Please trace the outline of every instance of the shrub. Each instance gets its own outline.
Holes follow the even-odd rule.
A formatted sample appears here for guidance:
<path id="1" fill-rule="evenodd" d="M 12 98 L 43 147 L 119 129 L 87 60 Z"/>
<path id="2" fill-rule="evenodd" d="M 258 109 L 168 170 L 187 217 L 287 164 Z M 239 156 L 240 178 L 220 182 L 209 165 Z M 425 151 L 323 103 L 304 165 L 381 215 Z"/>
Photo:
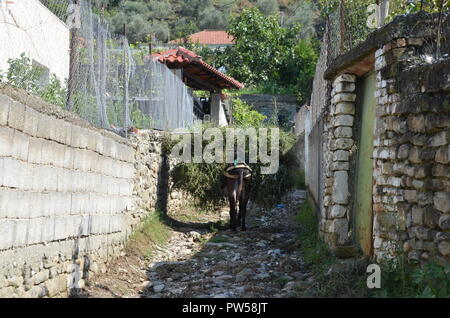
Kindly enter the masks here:
<path id="1" fill-rule="evenodd" d="M 6 77 L 8 84 L 17 88 L 23 89 L 32 94 L 37 94 L 39 89 L 39 81 L 43 73 L 43 69 L 35 65 L 32 65 L 31 60 L 22 53 L 19 58 L 13 59 L 8 59 L 7 62 L 9 66 Z"/>
<path id="2" fill-rule="evenodd" d="M 205 207 L 217 207 L 224 203 L 223 181 L 224 183 L 223 172 L 226 163 L 189 163 L 181 162 L 171 171 L 171 178 L 174 183 L 172 188 L 186 191 L 192 195 L 198 205 Z M 262 164 L 258 159 L 258 162 L 249 164 L 253 171 L 251 200 L 264 205 L 270 205 L 285 193 L 295 186 L 295 182 L 292 176 L 292 168 L 295 164 L 293 159 L 289 152 L 295 142 L 295 138 L 292 133 L 280 130 L 280 135 L 278 151 L 279 151 L 279 170 L 274 174 L 261 174 L 260 168 Z M 244 126 L 252 122 L 260 122 L 261 118 L 255 114 L 256 120 L 253 116 L 243 117 L 240 121 Z M 166 152 L 170 152 L 174 142 L 165 142 L 164 148 Z M 226 145 L 226 139 L 225 128 L 221 129 L 224 142 Z M 256 128 L 263 127 L 274 127 L 267 124 L 260 123 Z M 191 152 L 194 153 L 194 146 L 191 139 Z M 203 150 L 209 142 L 203 140 Z M 270 134 L 268 140 L 268 145 L 271 145 Z M 243 126 L 237 126 L 234 128 L 246 128 Z M 248 158 L 248 147 L 245 148 L 247 152 L 246 157 Z M 208 127 L 202 127 L 203 130 Z"/>
<path id="3" fill-rule="evenodd" d="M 51 74 L 49 83 L 45 84 L 40 83 L 43 72 L 42 68 L 31 63 L 31 60 L 22 53 L 19 58 L 13 59 L 8 59 L 9 67 L 6 76 L 7 83 L 12 86 L 18 88 L 23 89 L 32 94 L 39 96 L 48 102 L 57 106 L 64 107 L 66 106 L 67 91 L 55 74 Z"/>
<path id="4" fill-rule="evenodd" d="M 374 297 L 410 297 L 423 298 L 450 297 L 450 269 L 434 263 L 429 263 L 420 267 L 416 264 L 407 261 L 402 253 L 394 259 L 387 261 L 382 264 L 381 277 L 381 289 L 375 291 Z"/>
<path id="5" fill-rule="evenodd" d="M 394 259 L 379 264 L 381 268 L 381 289 L 368 289 L 366 283 L 368 275 L 366 269 L 368 264 L 374 262 L 366 258 L 356 259 L 354 263 L 350 262 L 342 263 L 329 251 L 328 247 L 320 238 L 318 234 L 318 219 L 312 204 L 307 200 L 300 208 L 297 218 L 299 224 L 298 237 L 300 247 L 306 266 L 314 275 L 314 283 L 310 288 L 308 296 L 335 297 L 410 297 L 423 298 L 450 297 L 450 269 L 434 263 L 430 263 L 420 267 L 415 264 L 407 262 L 404 256 L 399 256 Z"/>
<path id="6" fill-rule="evenodd" d="M 216 63 L 226 68 L 230 75 L 243 82 L 247 85 L 252 85 L 261 87 L 263 91 L 272 94 L 287 93 L 295 95 L 294 92 L 299 92 L 298 98 L 300 103 L 304 103 L 309 97 L 311 93 L 311 87 L 314 74 L 318 48 L 317 41 L 307 37 L 300 39 L 299 34 L 303 26 L 295 23 L 285 28 L 281 26 L 277 15 L 266 16 L 256 8 L 246 8 L 240 14 L 233 17 L 227 31 L 235 40 L 235 45 L 228 47 L 222 52 L 217 52 Z"/>
<path id="7" fill-rule="evenodd" d="M 262 123 L 267 117 L 252 109 L 252 106 L 238 98 L 233 98 L 233 114 L 234 124 L 241 127 L 259 127 Z"/>

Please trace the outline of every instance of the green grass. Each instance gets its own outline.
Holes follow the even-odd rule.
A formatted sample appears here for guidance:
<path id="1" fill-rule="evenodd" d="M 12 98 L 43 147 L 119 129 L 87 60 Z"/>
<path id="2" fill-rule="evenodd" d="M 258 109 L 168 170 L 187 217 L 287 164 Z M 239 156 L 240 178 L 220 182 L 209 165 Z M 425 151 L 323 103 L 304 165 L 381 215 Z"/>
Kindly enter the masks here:
<path id="1" fill-rule="evenodd" d="M 305 189 L 306 184 L 305 183 L 305 174 L 303 170 L 301 169 L 293 169 L 289 177 L 291 181 L 290 181 L 295 189 Z"/>
<path id="2" fill-rule="evenodd" d="M 339 263 L 339 260 L 331 253 L 326 244 L 319 236 L 318 231 L 318 220 L 312 204 L 308 199 L 300 208 L 297 218 L 299 225 L 298 235 L 300 244 L 300 249 L 304 258 L 307 267 L 313 275 L 314 279 L 313 283 L 306 292 L 306 296 L 319 297 L 363 297 L 367 296 L 368 290 L 366 286 L 366 278 L 360 266 L 348 267 Z M 329 273 L 330 268 L 334 269 Z"/>
<path id="3" fill-rule="evenodd" d="M 322 267 L 333 262 L 333 258 L 326 245 L 319 237 L 318 232 L 318 224 L 316 215 L 311 203 L 308 199 L 301 207 L 296 219 L 300 226 L 298 232 L 298 236 L 300 244 L 300 248 L 307 264 L 309 264 L 314 270 L 316 266 Z"/>
<path id="4" fill-rule="evenodd" d="M 399 257 L 382 265 L 381 289 L 374 290 L 373 297 L 391 297 L 438 298 L 450 298 L 450 268 L 439 265 L 431 262 L 420 267 L 416 264 L 407 262 L 404 257 Z"/>
<path id="5" fill-rule="evenodd" d="M 134 231 L 129 240 L 126 247 L 126 251 L 142 256 L 149 259 L 153 254 L 155 246 L 165 246 L 171 235 L 170 229 L 163 221 L 164 216 L 162 212 L 156 211 L 146 217 L 141 223 L 138 229 Z"/>
<path id="6" fill-rule="evenodd" d="M 306 295 L 314 297 L 373 297 L 406 298 L 421 297 L 431 298 L 438 297 L 450 297 L 450 268 L 441 266 L 434 263 L 430 263 L 420 267 L 416 264 L 408 263 L 403 256 L 381 264 L 381 289 L 368 289 L 366 283 L 369 274 L 366 271 L 367 265 L 375 262 L 371 260 L 361 258 L 352 263 L 344 263 L 338 259 L 329 251 L 327 245 L 319 238 L 317 217 L 311 202 L 306 201 L 300 208 L 297 218 L 299 225 L 298 235 L 300 244 L 300 248 L 308 270 L 313 274 L 314 282 Z M 335 269 L 328 273 L 330 268 Z"/>

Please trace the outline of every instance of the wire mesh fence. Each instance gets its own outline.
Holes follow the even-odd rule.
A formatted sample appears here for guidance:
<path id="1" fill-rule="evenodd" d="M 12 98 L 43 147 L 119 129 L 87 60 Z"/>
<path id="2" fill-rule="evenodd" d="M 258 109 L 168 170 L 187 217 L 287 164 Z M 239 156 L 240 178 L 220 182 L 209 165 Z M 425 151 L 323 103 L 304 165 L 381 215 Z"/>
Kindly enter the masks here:
<path id="1" fill-rule="evenodd" d="M 441 35 L 449 31 L 448 19 L 443 19 L 450 9 L 450 0 L 373 0 L 369 1 L 357 0 L 329 0 L 336 3 L 326 18 L 328 30 L 327 39 L 330 47 L 329 52 L 331 60 L 332 59 L 354 48 L 359 44 L 367 39 L 368 35 L 379 27 L 392 21 L 396 16 L 421 12 L 423 19 L 427 19 L 431 21 L 430 25 L 433 31 L 436 36 L 428 41 L 424 48 L 425 55 L 432 56 L 434 60 L 439 58 L 448 53 L 447 45 L 442 42 L 446 40 Z M 380 25 L 375 19 L 381 19 Z M 385 4 L 386 11 L 383 13 L 384 7 Z"/>
<path id="2" fill-rule="evenodd" d="M 98 127 L 112 130 L 125 136 L 131 127 L 170 130 L 177 128 L 186 128 L 193 125 L 193 99 L 191 90 L 184 84 L 180 76 L 158 61 L 152 60 L 149 52 L 129 44 L 125 34 L 113 34 L 100 9 L 94 12 L 91 0 L 28 0 L 4 3 L 0 2 L 0 24 L 1 38 L 9 39 L 9 50 L 0 50 L 0 60 L 8 61 L 8 65 L 0 65 L 7 83 L 25 89 L 34 94 L 46 97 L 49 101 L 76 113 Z M 50 82 L 51 73 L 55 73 L 54 77 L 57 82 Z M 56 94 L 58 98 L 47 98 Z"/>
<path id="3" fill-rule="evenodd" d="M 341 1 L 341 5 L 332 13 L 327 18 L 327 20 L 331 42 L 330 40 L 330 53 L 333 58 L 351 49 L 365 39 L 366 39 L 368 34 L 373 31 L 367 26 L 366 21 L 369 15 L 367 12 L 367 4 L 361 3 L 355 3 L 351 5 L 346 5 Z"/>
<path id="4" fill-rule="evenodd" d="M 110 33 L 107 22 L 99 15 L 94 14 L 90 1 L 79 0 L 80 7 L 81 27 L 77 32 L 77 56 L 72 59 L 72 75 L 69 84 L 69 100 L 68 107 L 99 127 L 111 129 L 119 132 L 127 133 L 129 127 L 150 128 L 165 130 L 169 130 L 191 126 L 193 122 L 193 98 L 191 92 L 184 84 L 181 78 L 160 62 L 152 60 L 148 53 L 140 49 L 132 49 L 125 34 L 119 35 Z"/>
<path id="5" fill-rule="evenodd" d="M 65 1 L 55 0 L 38 0 L 46 7 L 55 15 L 62 21 L 66 22 L 68 17 L 70 13 L 69 7 L 71 3 L 71 1 L 69 0 Z"/>

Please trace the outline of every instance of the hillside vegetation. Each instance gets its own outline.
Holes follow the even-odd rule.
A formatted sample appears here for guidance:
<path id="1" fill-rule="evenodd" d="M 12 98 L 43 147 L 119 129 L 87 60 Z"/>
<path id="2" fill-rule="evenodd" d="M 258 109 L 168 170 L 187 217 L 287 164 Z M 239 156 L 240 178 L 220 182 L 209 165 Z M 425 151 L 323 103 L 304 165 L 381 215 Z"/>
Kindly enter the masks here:
<path id="1" fill-rule="evenodd" d="M 204 29 L 225 29 L 229 26 L 230 17 L 241 12 L 244 8 L 257 7 L 266 15 L 276 14 L 280 16 L 280 20 L 283 26 L 290 26 L 297 22 L 301 22 L 307 29 L 312 29 L 316 12 L 311 0 L 191 0 L 187 1 L 175 0 L 94 0 L 95 6 L 99 7 L 103 4 L 107 9 L 107 14 L 112 24 L 113 32 L 121 33 L 123 24 L 127 24 L 130 40 L 134 42 L 147 42 L 151 39 L 166 42 L 172 39 L 180 38 Z"/>

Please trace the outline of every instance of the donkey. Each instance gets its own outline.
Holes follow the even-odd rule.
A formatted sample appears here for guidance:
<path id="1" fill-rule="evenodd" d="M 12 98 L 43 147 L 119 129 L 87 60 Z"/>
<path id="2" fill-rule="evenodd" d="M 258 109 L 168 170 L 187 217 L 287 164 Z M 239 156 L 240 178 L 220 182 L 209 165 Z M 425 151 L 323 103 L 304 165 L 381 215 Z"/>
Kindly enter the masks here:
<path id="1" fill-rule="evenodd" d="M 225 183 L 225 189 L 230 205 L 230 230 L 236 231 L 238 226 L 240 226 L 242 231 L 246 231 L 246 226 L 245 222 L 247 205 L 251 191 L 252 171 L 250 167 L 244 163 L 238 164 L 234 163 L 224 169 Z M 236 211 L 238 206 L 238 212 Z"/>

